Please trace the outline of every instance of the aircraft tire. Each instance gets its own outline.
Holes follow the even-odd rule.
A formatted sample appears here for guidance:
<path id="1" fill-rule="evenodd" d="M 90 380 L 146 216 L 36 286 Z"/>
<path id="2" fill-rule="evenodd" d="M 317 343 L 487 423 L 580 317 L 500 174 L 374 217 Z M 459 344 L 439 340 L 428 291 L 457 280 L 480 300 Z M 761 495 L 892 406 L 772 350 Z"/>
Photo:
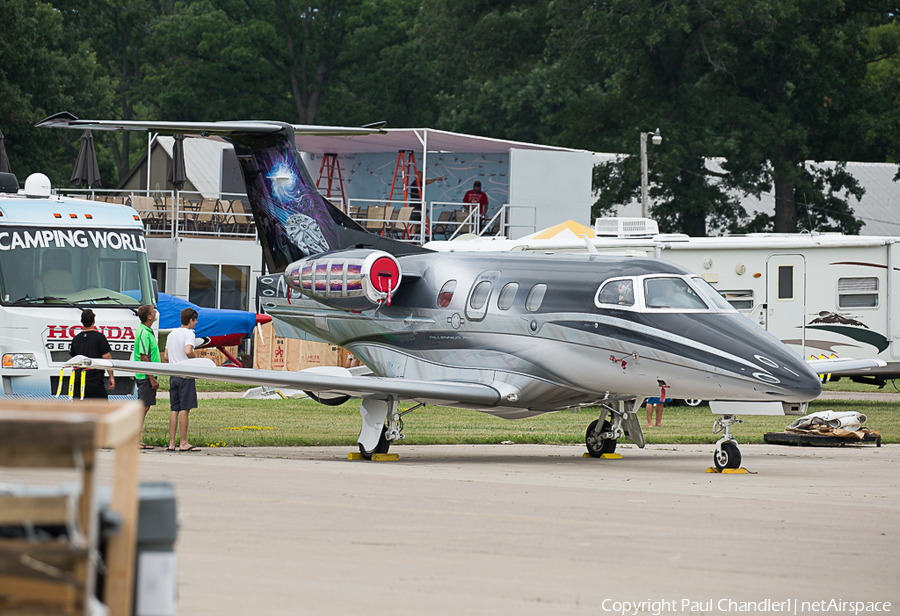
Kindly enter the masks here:
<path id="1" fill-rule="evenodd" d="M 684 399 L 683 401 L 685 405 L 689 406 L 690 407 L 698 407 L 704 404 L 704 400 L 700 399 Z"/>
<path id="2" fill-rule="evenodd" d="M 741 454 L 737 446 L 734 442 L 727 441 L 722 443 L 721 450 L 714 452 L 714 463 L 717 470 L 721 472 L 724 469 L 736 469 L 740 468 L 741 462 Z"/>
<path id="3" fill-rule="evenodd" d="M 387 427 L 384 425 L 378 443 L 372 451 L 366 451 L 362 444 L 358 444 L 360 452 L 365 459 L 370 460 L 374 454 L 384 454 L 388 453 L 390 445 L 390 441 L 387 440 L 386 435 Z"/>
<path id="4" fill-rule="evenodd" d="M 328 406 L 339 406 L 347 402 L 350 398 L 350 396 L 342 396 L 331 398 L 322 398 L 313 393 L 309 391 L 304 391 L 305 394 L 311 399 L 321 404 Z"/>
<path id="5" fill-rule="evenodd" d="M 592 434 L 599 420 L 594 420 L 588 427 L 586 432 L 585 441 L 588 452 L 591 457 L 599 457 L 603 454 L 610 454 L 615 452 L 617 441 L 614 439 L 605 439 L 597 443 L 596 441 L 592 442 L 589 438 Z M 601 431 L 608 431 L 611 427 L 610 421 L 605 420 Z"/>

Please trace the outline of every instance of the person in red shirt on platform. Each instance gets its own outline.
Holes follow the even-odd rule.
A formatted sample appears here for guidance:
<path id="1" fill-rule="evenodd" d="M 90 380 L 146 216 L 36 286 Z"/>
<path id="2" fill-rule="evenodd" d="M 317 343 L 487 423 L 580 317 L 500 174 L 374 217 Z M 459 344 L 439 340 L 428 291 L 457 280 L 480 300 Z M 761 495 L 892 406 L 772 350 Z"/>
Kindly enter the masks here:
<path id="1" fill-rule="evenodd" d="M 481 189 L 481 181 L 475 181 L 473 185 L 473 189 L 466 192 L 463 198 L 463 203 L 479 204 L 480 227 L 483 229 L 487 221 L 488 197 Z"/>

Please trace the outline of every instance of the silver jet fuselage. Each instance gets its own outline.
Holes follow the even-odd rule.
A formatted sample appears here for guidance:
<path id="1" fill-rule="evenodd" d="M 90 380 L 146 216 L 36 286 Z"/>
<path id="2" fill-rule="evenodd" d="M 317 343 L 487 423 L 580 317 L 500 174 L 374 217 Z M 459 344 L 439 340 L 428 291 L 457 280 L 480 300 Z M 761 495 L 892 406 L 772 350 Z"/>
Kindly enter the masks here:
<path id="1" fill-rule="evenodd" d="M 482 383 L 498 389 L 502 398 L 497 407 L 475 407 L 503 417 L 516 418 L 595 402 L 614 395 L 659 396 L 664 386 L 667 397 L 724 400 L 806 402 L 821 393 L 820 381 L 802 359 L 772 336 L 742 316 L 701 279 L 675 264 L 655 259 L 565 254 L 554 255 L 433 253 L 398 257 L 402 279 L 387 302 L 359 311 L 339 311 L 313 291 L 304 294 L 325 305 L 299 302 L 266 308 L 273 316 L 351 351 L 378 376 L 426 380 Z M 288 271 L 319 266 L 320 271 L 334 271 L 345 250 L 310 257 L 289 266 Z M 630 298 L 610 293 L 631 289 Z"/>

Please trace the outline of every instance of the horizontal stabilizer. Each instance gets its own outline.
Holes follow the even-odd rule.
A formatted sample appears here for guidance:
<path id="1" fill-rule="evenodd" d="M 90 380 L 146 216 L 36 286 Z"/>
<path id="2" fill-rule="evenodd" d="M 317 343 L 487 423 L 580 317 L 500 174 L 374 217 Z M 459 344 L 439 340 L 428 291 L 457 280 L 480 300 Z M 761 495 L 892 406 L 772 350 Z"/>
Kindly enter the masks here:
<path id="1" fill-rule="evenodd" d="M 164 135 L 185 134 L 218 135 L 275 133 L 288 126 L 292 127 L 296 135 L 323 136 L 342 136 L 384 133 L 384 121 L 360 127 L 349 127 L 306 125 L 293 125 L 271 121 L 182 122 L 160 121 L 136 121 L 80 119 L 68 112 L 61 112 L 48 117 L 36 124 L 36 127 L 83 129 L 114 131 L 148 131 Z"/>

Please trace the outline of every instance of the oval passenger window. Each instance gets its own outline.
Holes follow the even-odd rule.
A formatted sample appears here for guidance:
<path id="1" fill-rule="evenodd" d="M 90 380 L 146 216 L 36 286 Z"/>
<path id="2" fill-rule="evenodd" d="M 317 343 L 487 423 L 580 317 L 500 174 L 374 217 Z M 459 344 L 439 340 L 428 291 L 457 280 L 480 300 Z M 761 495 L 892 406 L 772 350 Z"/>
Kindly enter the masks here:
<path id="1" fill-rule="evenodd" d="M 444 284 L 439 293 L 437 303 L 440 308 L 447 308 L 451 302 L 455 290 L 457 285 L 457 280 L 449 280 Z"/>
<path id="2" fill-rule="evenodd" d="M 512 282 L 505 285 L 501 291 L 498 300 L 498 308 L 501 310 L 508 310 L 512 306 L 516 296 L 519 285 L 516 283 Z"/>
<path id="3" fill-rule="evenodd" d="M 542 283 L 533 286 L 528 295 L 525 304 L 526 310 L 533 312 L 537 311 L 541 306 L 545 294 L 547 289 L 547 285 Z"/>
<path id="4" fill-rule="evenodd" d="M 484 305 L 489 293 L 491 286 L 491 281 L 481 281 L 476 286 L 472 292 L 469 305 L 474 310 L 480 310 Z"/>

